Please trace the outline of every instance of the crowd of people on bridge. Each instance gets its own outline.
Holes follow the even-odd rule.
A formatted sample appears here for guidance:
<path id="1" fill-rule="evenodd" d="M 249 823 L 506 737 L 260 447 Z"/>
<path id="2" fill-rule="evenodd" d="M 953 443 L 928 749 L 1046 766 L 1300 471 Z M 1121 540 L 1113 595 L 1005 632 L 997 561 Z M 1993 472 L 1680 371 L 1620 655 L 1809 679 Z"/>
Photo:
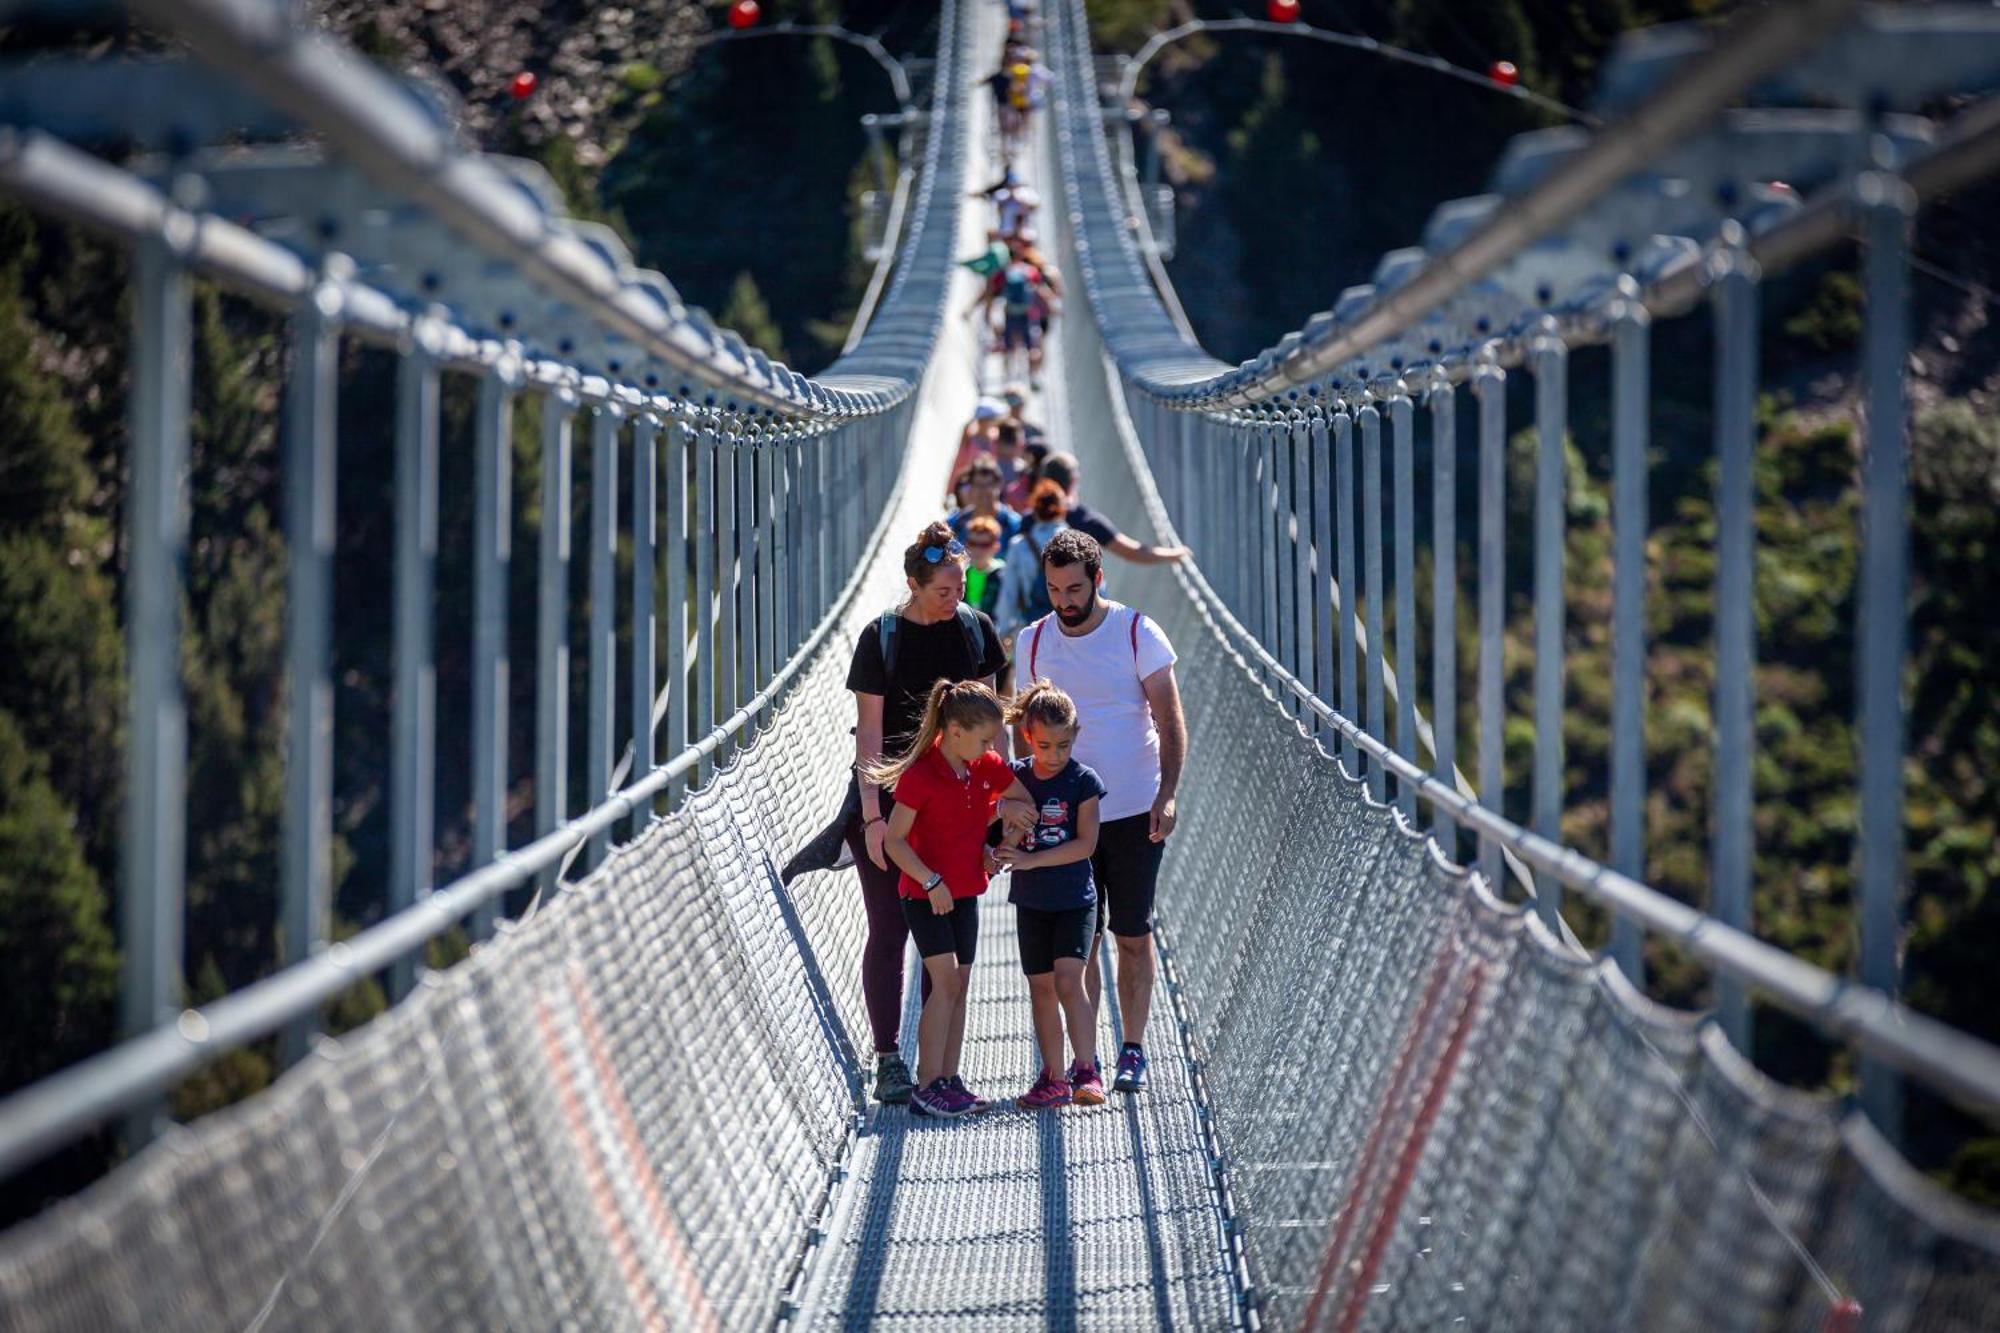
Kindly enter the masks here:
<path id="1" fill-rule="evenodd" d="M 1162 854 L 1177 818 L 1176 795 L 1187 746 L 1171 645 L 1154 621 L 1102 594 L 1104 553 L 1096 538 L 1075 527 L 1058 528 L 1034 557 L 1016 555 L 1006 569 L 1031 569 L 1051 610 L 1021 626 L 1011 652 L 1000 625 L 966 599 L 977 558 L 945 518 L 930 523 L 903 554 L 908 597 L 865 627 L 856 642 L 846 683 L 857 700 L 854 816 L 846 829 L 868 919 L 862 985 L 876 1052 L 874 1096 L 920 1116 L 959 1117 L 990 1106 L 966 1086 L 960 1068 L 968 991 L 978 943 L 980 899 L 995 874 L 1006 870 L 1041 1066 L 1017 1104 L 1032 1109 L 1103 1102 L 1106 1090 L 1095 1041 L 1101 989 L 1097 955 L 1107 930 L 1115 948 L 1121 1043 L 1113 1087 L 1135 1093 L 1146 1084 L 1145 1034 L 1154 984 L 1153 906 Z M 910 940 L 923 960 L 924 991 L 914 1074 L 901 1054 L 902 959 Z M 986 512 L 966 519 L 966 531 L 998 538 L 997 520 Z M 1009 697 L 1004 680 L 1012 668 L 1026 683 Z M 1036 495 L 1057 495 L 1056 483 L 1043 479 Z"/>
<path id="2" fill-rule="evenodd" d="M 1105 595 L 1107 556 L 1143 564 L 1182 560 L 1185 550 L 1138 542 L 1081 499 L 1082 466 L 1028 411 L 1041 386 L 1045 339 L 1062 301 L 1061 276 L 1039 248 L 1033 222 L 1041 200 L 1012 164 L 1050 82 L 1027 39 L 1033 4 L 1009 0 L 1009 42 L 992 80 L 1006 170 L 981 196 L 995 210 L 987 251 L 964 262 L 984 280 L 967 313 L 984 313 L 1005 387 L 979 399 L 953 453 L 944 510 L 902 553 L 907 595 L 867 624 L 856 639 L 845 684 L 855 696 L 855 766 L 840 817 L 786 867 L 786 876 L 853 860 L 867 922 L 860 977 L 875 1056 L 873 1097 L 921 1117 L 958 1118 L 990 1107 L 967 1086 L 960 1066 L 982 898 L 994 876 L 1006 873 L 1040 1064 L 1017 1105 L 1036 1110 L 1107 1100 L 1097 1040 L 1105 934 L 1112 940 L 1120 1040 L 1112 1088 L 1134 1094 L 1147 1084 L 1145 1043 L 1154 985 L 1153 908 L 1164 848 L 1174 828 L 1186 740 L 1171 643 L 1153 620 Z M 903 1056 L 904 956 L 913 941 L 923 964 L 914 1072 Z"/>

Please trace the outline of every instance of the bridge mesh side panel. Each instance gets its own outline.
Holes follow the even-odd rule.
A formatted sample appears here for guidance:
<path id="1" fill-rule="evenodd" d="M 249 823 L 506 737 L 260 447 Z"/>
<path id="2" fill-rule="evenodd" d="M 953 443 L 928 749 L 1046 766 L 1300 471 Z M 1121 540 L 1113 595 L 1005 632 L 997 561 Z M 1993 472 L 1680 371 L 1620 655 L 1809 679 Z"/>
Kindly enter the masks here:
<path id="1" fill-rule="evenodd" d="M 852 757 L 844 676 L 850 644 L 900 580 L 891 554 L 758 746 L 603 866 L 396 1009 L 286 1076 L 269 1094 L 171 1134 L 137 1164 L 7 1236 L 0 1250 L 0 1328 L 197 1330 L 249 1326 L 269 1301 L 268 1327 L 556 1327 L 588 1310 L 593 1326 L 745 1327 L 770 1321 L 848 1131 L 858 1079 L 852 1034 L 866 1031 L 857 983 L 863 922 L 851 874 L 812 876 L 783 891 L 771 861 L 826 819 Z M 898 532 L 929 513 L 927 486 L 898 518 Z"/>
<path id="2" fill-rule="evenodd" d="M 1311 744 L 1170 570 L 1112 562 L 1106 576 L 1117 599 L 1141 606 L 1175 641 L 1192 757 L 1162 881 L 1161 917 L 1189 1004 L 1265 1314 L 1274 1327 L 1596 1329 L 1821 1329 L 1831 1297 L 1783 1232 L 1813 1256 L 1834 1291 L 1860 1301 L 1868 1330 L 2000 1328 L 2000 1222 L 1940 1194 L 1829 1102 L 1778 1089 L 1692 1020 L 1636 997 L 1617 976 L 1561 954 L 1536 921 L 1501 907 Z M 1079 301 L 1059 332 L 1072 440 L 1083 461 L 1085 498 L 1135 534 L 1159 536 L 1157 496 L 1134 468 L 1126 417 L 1104 373 L 1103 346 Z M 1067 243 L 1061 262 L 1075 287 L 1081 259 Z"/>

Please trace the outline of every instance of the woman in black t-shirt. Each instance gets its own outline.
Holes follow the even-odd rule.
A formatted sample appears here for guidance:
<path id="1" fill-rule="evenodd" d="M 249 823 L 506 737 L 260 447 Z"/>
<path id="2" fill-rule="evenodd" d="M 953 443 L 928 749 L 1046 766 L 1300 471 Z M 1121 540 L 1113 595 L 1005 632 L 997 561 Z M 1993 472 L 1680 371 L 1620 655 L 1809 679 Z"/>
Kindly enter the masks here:
<path id="1" fill-rule="evenodd" d="M 931 686 L 937 681 L 993 680 L 1007 660 L 992 622 L 984 613 L 960 606 L 964 596 L 966 553 L 945 522 L 931 523 L 903 555 L 910 597 L 890 615 L 866 623 L 858 637 L 846 684 L 857 698 L 856 755 L 858 765 L 901 754 L 914 739 Z M 862 961 L 862 988 L 877 1055 L 875 1096 L 882 1102 L 907 1102 L 913 1083 L 899 1051 L 904 956 L 908 930 L 897 894 L 898 870 L 888 861 L 883 845 L 890 794 L 864 781 L 860 782 L 860 827 L 850 830 L 849 843 L 861 883 L 868 928 Z"/>

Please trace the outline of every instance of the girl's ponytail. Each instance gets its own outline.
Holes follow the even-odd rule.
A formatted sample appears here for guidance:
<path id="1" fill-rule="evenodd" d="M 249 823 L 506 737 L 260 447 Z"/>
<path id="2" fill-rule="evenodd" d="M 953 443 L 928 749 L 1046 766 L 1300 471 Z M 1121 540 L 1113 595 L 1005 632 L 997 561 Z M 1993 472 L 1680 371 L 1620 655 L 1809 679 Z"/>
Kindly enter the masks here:
<path id="1" fill-rule="evenodd" d="M 1072 697 L 1048 680 L 1042 677 L 1016 693 L 1009 708 L 1006 721 L 1010 726 L 1021 728 L 1035 724 L 1063 731 L 1078 726 L 1078 715 Z"/>
<path id="2" fill-rule="evenodd" d="M 935 743 L 946 724 L 970 727 L 984 723 L 997 724 L 1003 721 L 1004 711 L 998 697 L 988 686 L 976 681 L 956 682 L 940 679 L 933 684 L 917 731 L 908 750 L 893 760 L 885 758 L 863 766 L 861 775 L 865 781 L 885 789 L 891 788 Z"/>

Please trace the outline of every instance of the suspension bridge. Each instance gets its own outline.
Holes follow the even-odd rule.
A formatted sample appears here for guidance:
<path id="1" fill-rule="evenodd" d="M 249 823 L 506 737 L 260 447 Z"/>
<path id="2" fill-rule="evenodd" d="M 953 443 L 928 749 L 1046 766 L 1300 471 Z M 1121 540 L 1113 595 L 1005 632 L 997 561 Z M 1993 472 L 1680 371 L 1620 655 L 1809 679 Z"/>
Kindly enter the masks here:
<path id="1" fill-rule="evenodd" d="M 1054 83 L 1018 168 L 1052 197 L 1042 227 L 1072 291 L 1050 345 L 1040 406 L 1052 436 L 1079 454 L 1093 501 L 1196 559 L 1113 574 L 1178 647 L 1191 753 L 1162 881 L 1153 1085 L 1104 1107 L 926 1123 L 866 1098 L 860 903 L 848 871 L 781 881 L 776 867 L 824 821 L 853 756 L 846 645 L 902 591 L 899 546 L 936 513 L 957 431 L 993 370 L 961 308 L 986 223 L 966 201 L 999 161 L 980 78 L 999 58 L 1003 8 L 945 0 L 928 90 L 898 87 L 905 168 L 865 322 L 827 373 L 807 379 L 718 328 L 604 229 L 566 218 L 537 168 L 466 149 L 447 110 L 265 0 L 132 0 L 184 56 L 21 62 L 0 75 L 0 191 L 131 248 L 123 1041 L 0 1102 L 0 1173 L 116 1122 L 134 1155 L 100 1182 L 0 1235 L 0 1329 L 1008 1327 L 1972 1330 L 2000 1328 L 2000 1218 L 1946 1192 L 1899 1156 L 1901 1095 L 1912 1081 L 1988 1120 L 2000 1113 L 2000 1052 L 1899 1004 L 1910 225 L 1928 199 L 1986 177 L 2000 154 L 2000 21 L 1985 7 L 1774 3 L 1731 27 L 1647 30 L 1617 48 L 1587 122 L 1518 138 L 1483 196 L 1441 203 L 1421 238 L 1269 351 L 1232 368 L 1201 349 L 1171 295 L 1080 0 L 1050 0 L 1037 24 Z M 1757 938 L 1749 915 L 1752 517 L 1760 282 L 1857 234 L 1864 243 L 1859 977 L 1834 977 Z M 196 1009 L 182 999 L 186 728 L 179 673 L 190 422 L 190 287 L 198 277 L 287 316 L 288 718 L 280 973 Z M 1717 483 L 1713 893 L 1700 910 L 1643 884 L 1646 483 L 1652 326 L 1712 318 Z M 388 348 L 397 372 L 393 853 L 385 918 L 332 941 L 330 644 L 339 349 Z M 1563 843 L 1564 469 L 1571 349 L 1610 344 L 1614 543 L 1610 863 Z M 1532 810 L 1519 824 L 1503 809 L 1501 649 L 1510 377 L 1532 383 L 1534 656 Z M 434 681 L 440 381 L 475 382 L 472 698 L 441 698 Z M 965 1077 L 996 1091 L 1032 1073 L 1026 993 L 997 903 L 973 984 Z M 1755 1066 L 1751 997 L 1794 1014 L 1861 1060 L 1854 1100 L 1783 1088 Z M 269 1091 L 189 1124 L 168 1123 L 165 1091 L 227 1050 L 277 1035 L 289 1069 Z M 439 709 L 471 710 L 472 871 L 434 885 Z M 537 625 L 533 840 L 508 845 L 510 619 Z M 514 405 L 538 402 L 543 513 L 532 601 L 510 599 Z M 1676 1012 L 1645 998 L 1638 939 L 1668 937 L 1714 975 L 1713 1013 Z M 321 1005 L 368 975 L 386 976 L 392 1008 L 338 1039 L 316 1031 Z M 1418 441 L 1431 459 L 1430 625 L 1417 619 Z M 586 792 L 569 793 L 568 673 L 582 656 Z M 1580 898 L 1618 922 L 1604 957 L 1582 949 L 1562 913 Z M 589 445 L 589 530 L 572 546 L 569 489 L 579 437 Z M 437 973 L 416 966 L 425 942 L 462 925 L 472 956 Z M 571 561 L 587 566 L 590 634 L 568 639 Z M 1474 568 L 1458 567 L 1460 492 L 1477 494 Z M 1458 598 L 1474 608 L 1476 661 L 1458 666 Z M 1471 776 L 1455 755 L 1462 720 L 1479 740 Z M 1101 1041 L 1122 1030 L 1109 985 Z"/>

